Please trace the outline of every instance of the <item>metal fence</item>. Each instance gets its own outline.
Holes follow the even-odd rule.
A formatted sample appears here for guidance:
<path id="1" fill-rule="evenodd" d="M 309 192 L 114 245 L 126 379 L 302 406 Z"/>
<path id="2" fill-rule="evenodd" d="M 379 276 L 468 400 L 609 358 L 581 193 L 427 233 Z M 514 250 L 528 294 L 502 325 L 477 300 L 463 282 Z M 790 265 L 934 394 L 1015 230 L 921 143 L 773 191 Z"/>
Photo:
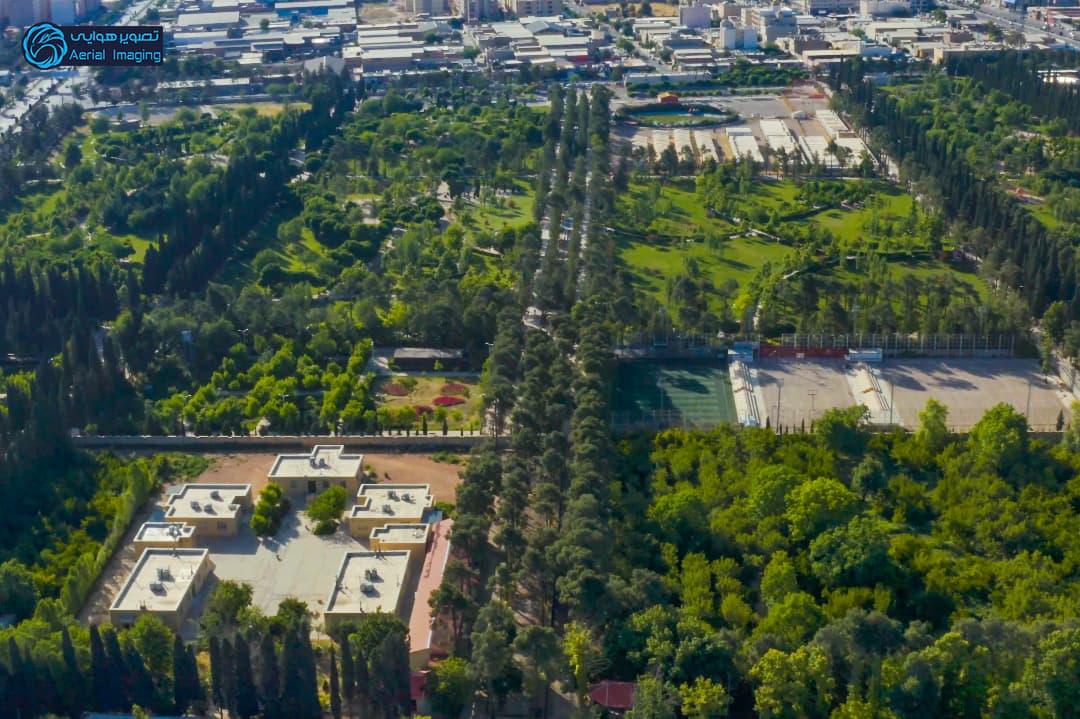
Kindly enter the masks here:
<path id="1" fill-rule="evenodd" d="M 786 334 L 781 337 L 780 347 L 790 350 L 874 350 L 880 349 L 885 357 L 953 357 L 982 358 L 1010 358 L 1015 356 L 1019 345 L 1025 344 L 1014 334 L 941 334 L 921 335 L 865 333 L 846 334 Z"/>

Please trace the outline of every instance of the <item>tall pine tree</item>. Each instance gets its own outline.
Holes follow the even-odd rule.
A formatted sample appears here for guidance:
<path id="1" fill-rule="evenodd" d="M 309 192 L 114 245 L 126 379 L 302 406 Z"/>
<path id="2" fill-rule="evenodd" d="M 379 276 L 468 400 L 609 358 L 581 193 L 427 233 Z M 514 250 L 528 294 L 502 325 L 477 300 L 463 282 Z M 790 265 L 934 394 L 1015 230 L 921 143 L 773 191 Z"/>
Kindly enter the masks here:
<path id="1" fill-rule="evenodd" d="M 253 674 L 249 642 L 245 636 L 237 634 L 235 648 L 236 706 L 236 714 L 243 719 L 250 719 L 259 713 L 259 706 Z"/>
<path id="2" fill-rule="evenodd" d="M 220 649 L 220 656 L 222 672 L 222 693 L 224 702 L 223 706 L 232 714 L 237 714 L 237 690 L 238 686 L 236 657 L 232 642 L 228 639 L 222 639 Z"/>
<path id="3" fill-rule="evenodd" d="M 84 675 L 79 665 L 76 653 L 67 626 L 61 629 L 61 647 L 64 666 L 62 689 L 64 696 L 65 710 L 69 716 L 78 716 L 81 709 L 85 708 L 87 699 Z"/>
<path id="4" fill-rule="evenodd" d="M 346 713 L 351 717 L 353 708 L 353 702 L 355 695 L 355 683 L 356 679 L 352 656 L 351 643 L 347 635 L 343 635 L 341 639 L 341 674 L 342 692 L 345 704 Z"/>
<path id="5" fill-rule="evenodd" d="M 329 680 L 329 697 L 331 712 L 334 719 L 341 719 L 342 712 L 336 656 L 332 646 L 330 651 Z"/>
<path id="6" fill-rule="evenodd" d="M 273 636 L 268 633 L 262 637 L 259 650 L 258 697 L 265 719 L 276 719 L 280 716 L 279 703 L 281 684 L 278 654 Z"/>
<path id="7" fill-rule="evenodd" d="M 109 667 L 102 640 L 97 625 L 91 624 L 89 629 L 91 664 L 91 674 L 93 705 L 98 711 L 106 712 L 115 708 L 110 691 Z"/>
<path id="8" fill-rule="evenodd" d="M 220 642 L 217 637 L 212 635 L 209 640 L 209 653 L 211 676 L 211 700 L 215 706 L 221 707 L 225 707 L 225 701 L 223 693 L 223 671 Z"/>
<path id="9" fill-rule="evenodd" d="M 145 708 L 152 708 L 159 710 L 164 707 L 156 706 L 155 697 L 154 680 L 139 652 L 133 647 L 129 647 L 126 652 L 125 661 L 129 677 L 129 689 L 128 694 L 130 702 Z"/>
<path id="10" fill-rule="evenodd" d="M 102 638 L 107 660 L 109 693 L 111 703 L 109 709 L 113 711 L 124 711 L 129 708 L 128 691 L 131 681 L 131 677 L 125 664 L 123 652 L 120 646 L 116 632 L 111 628 L 106 628 L 102 633 Z"/>

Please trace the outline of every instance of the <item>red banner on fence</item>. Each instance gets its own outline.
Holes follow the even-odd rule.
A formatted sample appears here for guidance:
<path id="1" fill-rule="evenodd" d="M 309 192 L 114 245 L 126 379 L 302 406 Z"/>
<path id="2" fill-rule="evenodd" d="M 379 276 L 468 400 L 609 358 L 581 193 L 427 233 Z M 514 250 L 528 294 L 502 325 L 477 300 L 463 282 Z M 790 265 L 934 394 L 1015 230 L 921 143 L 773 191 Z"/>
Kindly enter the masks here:
<path id="1" fill-rule="evenodd" d="M 845 359 L 848 351 L 846 348 L 805 348 L 785 347 L 761 344 L 760 349 L 760 358 L 765 359 Z"/>

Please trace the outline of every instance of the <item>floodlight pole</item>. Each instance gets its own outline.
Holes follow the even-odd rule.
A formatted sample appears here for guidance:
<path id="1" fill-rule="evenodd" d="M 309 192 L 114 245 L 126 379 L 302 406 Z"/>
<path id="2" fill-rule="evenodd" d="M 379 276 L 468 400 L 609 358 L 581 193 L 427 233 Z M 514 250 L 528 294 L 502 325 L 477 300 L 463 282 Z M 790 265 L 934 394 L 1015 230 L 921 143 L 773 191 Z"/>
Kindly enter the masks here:
<path id="1" fill-rule="evenodd" d="M 810 398 L 811 404 L 811 419 L 813 423 L 815 415 L 815 411 L 814 406 L 817 390 L 812 389 L 807 391 Z"/>
<path id="2" fill-rule="evenodd" d="M 776 421 L 777 432 L 779 433 L 780 424 L 781 416 L 781 397 L 783 384 L 783 380 L 780 378 L 778 387 L 777 404 L 776 415 L 777 413 L 777 423 Z"/>

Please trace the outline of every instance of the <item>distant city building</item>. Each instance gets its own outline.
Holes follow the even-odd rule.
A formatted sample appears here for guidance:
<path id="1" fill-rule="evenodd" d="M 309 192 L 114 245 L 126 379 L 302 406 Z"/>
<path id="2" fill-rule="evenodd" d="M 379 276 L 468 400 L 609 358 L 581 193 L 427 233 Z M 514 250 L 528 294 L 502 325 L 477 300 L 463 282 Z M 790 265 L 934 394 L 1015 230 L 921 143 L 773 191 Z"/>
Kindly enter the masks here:
<path id="1" fill-rule="evenodd" d="M 75 24 L 77 13 L 75 0 L 51 0 L 50 5 L 50 21 L 56 24 L 65 25 Z"/>
<path id="2" fill-rule="evenodd" d="M 713 45 L 720 49 L 729 50 L 737 49 L 752 50 L 758 49 L 758 36 L 756 28 L 740 26 L 728 20 L 724 20 L 718 28 L 709 35 L 713 38 Z"/>
<path id="3" fill-rule="evenodd" d="M 756 28 L 760 41 L 766 43 L 772 43 L 780 38 L 792 36 L 797 34 L 797 25 L 796 14 L 793 10 L 778 8 L 764 8 L 754 7 L 751 13 L 751 24 Z"/>
<path id="4" fill-rule="evenodd" d="M 712 6 L 704 3 L 702 0 L 693 0 L 693 4 L 684 4 L 679 7 L 679 25 L 693 29 L 708 28 L 711 24 Z"/>
<path id="5" fill-rule="evenodd" d="M 860 15 L 872 17 L 887 16 L 912 13 L 914 3 L 909 0 L 860 0 L 859 5 L 859 11 Z"/>
<path id="6" fill-rule="evenodd" d="M 425 14 L 434 16 L 450 14 L 451 10 L 449 0 L 404 0 L 403 7 L 405 11 L 413 15 Z"/>
<path id="7" fill-rule="evenodd" d="M 503 0 L 503 10 L 518 17 L 536 16 L 541 17 L 561 15 L 563 7 L 563 0 Z"/>
<path id="8" fill-rule="evenodd" d="M 101 0 L 76 0 L 76 13 L 79 18 L 85 18 L 97 12 L 101 9 Z"/>
<path id="9" fill-rule="evenodd" d="M 834 13 L 850 13 L 857 12 L 859 8 L 859 0 L 798 0 L 794 4 L 796 8 L 807 14 Z"/>

